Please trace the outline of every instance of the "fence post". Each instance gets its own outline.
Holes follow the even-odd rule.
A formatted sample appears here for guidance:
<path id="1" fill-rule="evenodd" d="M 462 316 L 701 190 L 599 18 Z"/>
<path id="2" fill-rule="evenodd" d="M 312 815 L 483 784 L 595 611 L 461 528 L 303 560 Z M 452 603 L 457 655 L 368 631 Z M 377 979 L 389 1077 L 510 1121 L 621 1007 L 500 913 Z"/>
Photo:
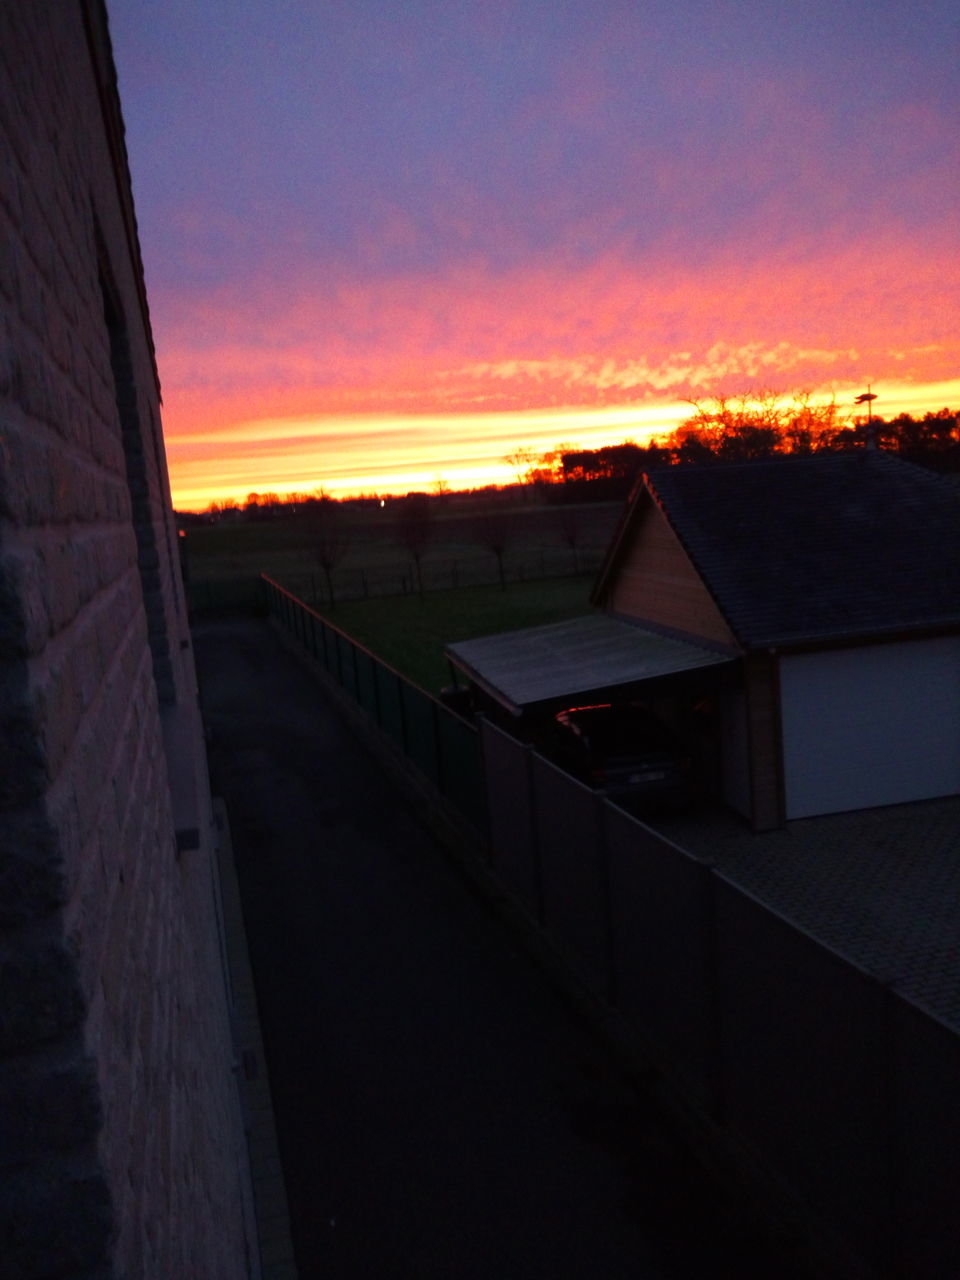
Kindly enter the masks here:
<path id="1" fill-rule="evenodd" d="M 431 699 L 429 704 L 431 713 L 431 728 L 434 750 L 434 754 L 437 764 L 437 772 L 436 785 L 442 796 L 447 799 L 446 779 L 439 725 L 439 711 L 438 704 Z"/>
<path id="2" fill-rule="evenodd" d="M 716 879 L 713 865 L 705 861 L 697 861 L 701 869 L 698 889 L 704 961 L 701 978 L 704 988 L 705 1019 L 704 1040 L 706 1057 L 705 1070 L 708 1113 L 716 1123 L 723 1124 L 725 1109 L 725 1083 L 723 1075 L 723 1048 L 724 1030 L 719 988 L 720 946 L 716 906 Z"/>
<path id="3" fill-rule="evenodd" d="M 897 1067 L 893 1049 L 893 1015 L 894 994 L 892 981 L 877 976 L 876 980 L 881 991 L 879 1024 L 877 1039 L 877 1055 L 880 1062 L 884 1125 L 880 1140 L 882 1157 L 885 1162 L 883 1185 L 883 1195 L 885 1202 L 881 1216 L 885 1235 L 884 1250 L 896 1268 L 899 1263 L 899 1273 L 906 1275 L 908 1271 L 909 1242 L 904 1237 L 902 1225 L 901 1187 L 902 1181 L 903 1155 L 908 1139 L 903 1131 L 902 1118 L 898 1103 Z"/>
<path id="4" fill-rule="evenodd" d="M 594 795 L 597 836 L 596 840 L 603 934 L 603 958 L 605 973 L 605 996 L 613 1006 L 617 1007 L 619 988 L 619 976 L 616 965 L 616 951 L 614 943 L 611 894 L 610 867 L 606 816 L 608 809 L 608 802 L 601 794 Z"/>
<path id="5" fill-rule="evenodd" d="M 403 691 L 401 679 L 398 675 L 394 674 L 394 680 L 398 700 L 400 715 L 401 740 L 403 748 L 404 755 L 409 755 L 409 748 L 407 722 L 406 707 L 403 696 Z"/>
<path id="6" fill-rule="evenodd" d="M 523 744 L 527 787 L 529 800 L 529 810 L 531 817 L 531 856 L 537 921 L 543 927 L 545 923 L 545 910 L 542 857 L 539 816 L 539 807 L 537 801 L 533 764 L 533 748 L 528 744 Z"/>
<path id="7" fill-rule="evenodd" d="M 373 688 L 373 698 L 377 728 L 382 730 L 383 726 L 383 721 L 380 688 L 380 682 L 378 677 L 379 661 L 377 661 L 371 672 Z"/>

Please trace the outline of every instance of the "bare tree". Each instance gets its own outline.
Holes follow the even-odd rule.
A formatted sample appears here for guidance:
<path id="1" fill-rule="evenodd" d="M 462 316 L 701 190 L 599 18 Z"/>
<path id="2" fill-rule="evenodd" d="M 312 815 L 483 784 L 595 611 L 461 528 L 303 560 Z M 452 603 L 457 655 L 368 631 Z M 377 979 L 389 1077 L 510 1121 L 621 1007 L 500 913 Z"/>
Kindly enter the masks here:
<path id="1" fill-rule="evenodd" d="M 473 524 L 474 540 L 491 552 L 496 558 L 501 590 L 505 590 L 505 557 L 507 549 L 514 539 L 516 530 L 512 512 L 503 508 L 493 508 L 477 516 Z"/>
<path id="2" fill-rule="evenodd" d="M 351 534 L 346 525 L 343 511 L 339 504 L 322 493 L 314 514 L 312 544 L 314 556 L 323 571 L 326 583 L 328 599 L 331 607 L 336 603 L 333 582 L 333 571 L 346 555 L 351 543 Z"/>
<path id="3" fill-rule="evenodd" d="M 582 511 L 577 507 L 570 504 L 555 507 L 556 514 L 555 518 L 561 540 L 573 553 L 575 573 L 580 574 L 580 561 L 579 550 L 582 544 L 584 531 L 582 515 Z"/>
<path id="4" fill-rule="evenodd" d="M 849 425 L 849 414 L 845 417 L 834 399 L 817 404 L 811 403 L 810 392 L 800 392 L 794 396 L 792 404 L 786 407 L 783 428 L 784 447 L 787 452 L 802 454 L 818 452 L 836 447 L 836 441 Z"/>
<path id="5" fill-rule="evenodd" d="M 414 562 L 418 593 L 423 594 L 422 569 L 422 557 L 433 535 L 433 512 L 429 496 L 425 493 L 409 493 L 400 503 L 398 526 L 398 535 Z"/>
<path id="6" fill-rule="evenodd" d="M 531 484 L 539 461 L 538 455 L 525 445 L 506 455 L 503 461 L 510 467 L 517 478 L 517 483 L 522 489 Z"/>
<path id="7" fill-rule="evenodd" d="M 717 397 L 705 404 L 691 402 L 696 412 L 664 441 L 677 461 L 734 460 L 769 457 L 779 453 L 810 453 L 833 447 L 848 424 L 834 400 L 814 405 L 809 392 L 796 392 L 789 398 L 768 390 L 757 390 L 734 397 Z"/>

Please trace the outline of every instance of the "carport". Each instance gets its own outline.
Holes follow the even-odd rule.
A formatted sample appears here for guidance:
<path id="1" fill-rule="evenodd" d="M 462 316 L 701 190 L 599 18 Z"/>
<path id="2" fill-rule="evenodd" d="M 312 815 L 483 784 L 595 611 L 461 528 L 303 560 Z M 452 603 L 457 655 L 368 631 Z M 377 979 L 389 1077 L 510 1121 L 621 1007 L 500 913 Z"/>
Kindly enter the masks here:
<path id="1" fill-rule="evenodd" d="M 722 793 L 722 748 L 717 695 L 741 679 L 739 654 L 707 647 L 600 612 L 571 620 L 454 643 L 444 650 L 455 674 L 460 671 L 470 684 L 473 707 L 513 735 L 549 751 L 550 716 L 565 707 L 643 700 L 688 748 L 702 791 L 717 795 Z"/>
<path id="2" fill-rule="evenodd" d="M 658 697 L 690 687 L 691 677 L 716 668 L 714 683 L 735 664 L 738 655 L 704 647 L 600 612 L 566 621 L 449 644 L 445 652 L 456 676 L 458 671 L 496 708 L 504 709 L 513 717 L 550 712 L 578 703 Z"/>

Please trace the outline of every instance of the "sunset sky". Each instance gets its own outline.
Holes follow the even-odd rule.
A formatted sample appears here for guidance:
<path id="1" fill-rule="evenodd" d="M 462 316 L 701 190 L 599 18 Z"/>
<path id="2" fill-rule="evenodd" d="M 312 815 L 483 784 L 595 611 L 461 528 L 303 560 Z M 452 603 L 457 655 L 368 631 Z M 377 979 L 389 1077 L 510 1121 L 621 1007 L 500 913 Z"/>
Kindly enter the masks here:
<path id="1" fill-rule="evenodd" d="M 445 480 L 454 488 L 513 478 L 501 459 L 516 448 L 640 440 L 690 415 L 689 401 L 759 389 L 832 393 L 844 407 L 872 382 L 882 414 L 960 406 L 960 9 L 954 0 L 814 0 L 766 5 L 750 0 L 215 0 L 108 0 L 164 403 L 164 423 L 175 505 L 185 509 L 253 491 L 399 492 Z"/>

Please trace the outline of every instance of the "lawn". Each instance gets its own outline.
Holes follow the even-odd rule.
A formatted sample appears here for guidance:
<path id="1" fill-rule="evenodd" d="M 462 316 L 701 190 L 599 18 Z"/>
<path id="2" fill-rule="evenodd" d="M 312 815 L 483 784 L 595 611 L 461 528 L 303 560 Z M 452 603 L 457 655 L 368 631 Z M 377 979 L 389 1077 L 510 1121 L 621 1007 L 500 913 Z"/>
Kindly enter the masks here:
<path id="1" fill-rule="evenodd" d="M 497 561 L 484 539 L 484 519 L 491 512 L 471 501 L 452 495 L 449 503 L 437 505 L 419 571 L 425 592 L 416 592 L 417 577 L 395 509 L 344 507 L 340 513 L 346 533 L 346 553 L 333 571 L 334 605 L 315 551 L 318 526 L 316 512 L 269 520 L 231 521 L 191 527 L 182 542 L 189 568 L 191 610 L 250 609 L 257 601 L 257 577 L 264 572 L 422 688 L 435 693 L 452 679 L 442 652 L 447 643 L 562 620 L 589 612 L 589 591 L 622 506 L 616 502 L 559 508 L 531 501 L 504 510 L 498 500 L 490 509 L 502 516 L 507 546 L 504 557 L 505 590 L 500 588 Z"/>
<path id="2" fill-rule="evenodd" d="M 435 693 L 451 681 L 450 669 L 442 654 L 446 645 L 460 640 L 564 620 L 590 612 L 589 597 L 593 575 L 508 584 L 504 591 L 497 586 L 482 586 L 400 597 L 374 598 L 343 603 L 324 613 L 328 620 L 428 692 Z"/>
<path id="3" fill-rule="evenodd" d="M 270 520 L 232 521 L 189 527 L 181 544 L 188 563 L 192 602 L 199 607 L 213 607 L 226 590 L 238 590 L 264 572 L 310 603 L 321 604 L 330 594 L 316 553 L 317 513 L 303 513 Z M 559 507 L 530 503 L 515 508 L 494 508 L 505 527 L 504 572 L 509 581 L 561 577 L 574 571 L 595 571 L 608 544 L 621 505 L 612 503 Z M 415 589 L 416 573 L 394 510 L 343 508 L 341 512 L 345 551 L 331 571 L 336 602 L 372 596 L 400 596 Z M 427 590 L 450 589 L 495 582 L 499 576 L 496 557 L 484 540 L 484 509 L 451 497 L 450 506 L 437 508 L 421 558 L 420 576 Z"/>

